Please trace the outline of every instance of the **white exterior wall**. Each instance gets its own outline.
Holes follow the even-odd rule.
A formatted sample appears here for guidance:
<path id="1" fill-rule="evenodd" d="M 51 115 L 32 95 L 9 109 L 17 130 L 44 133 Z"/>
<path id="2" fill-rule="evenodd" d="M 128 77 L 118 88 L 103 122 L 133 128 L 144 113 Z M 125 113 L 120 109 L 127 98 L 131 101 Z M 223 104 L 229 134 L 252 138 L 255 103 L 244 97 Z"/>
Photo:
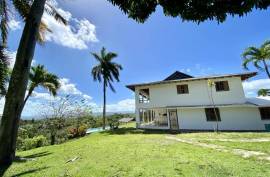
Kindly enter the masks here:
<path id="1" fill-rule="evenodd" d="M 212 105 L 209 95 L 210 88 L 208 87 L 207 80 L 196 80 L 194 81 L 154 85 L 139 87 L 135 87 L 136 113 L 136 120 L 138 124 L 140 122 L 139 115 L 139 109 L 144 108 L 158 108 L 177 107 L 179 127 L 180 129 L 207 130 L 213 130 L 217 126 L 215 122 L 207 122 L 204 108 L 181 108 L 181 106 L 208 105 Z M 221 122 L 219 122 L 219 130 L 265 130 L 264 124 L 270 124 L 270 121 L 261 120 L 261 118 L 258 107 L 246 106 L 237 106 L 233 107 L 220 107 Z M 215 104 L 244 104 L 246 101 L 241 79 L 240 77 L 227 77 L 229 78 L 215 79 L 211 79 L 214 81 L 228 81 L 229 85 L 229 91 L 216 92 L 215 86 L 212 89 L 213 93 L 213 97 Z M 145 88 L 149 88 L 150 94 L 150 103 L 139 103 L 139 90 Z M 176 86 L 181 84 L 188 84 L 189 94 L 177 94 Z"/>
<path id="2" fill-rule="evenodd" d="M 170 106 L 193 105 L 210 105 L 211 103 L 209 96 L 210 92 L 210 88 L 208 87 L 207 80 L 196 80 L 194 81 L 184 82 L 165 84 L 161 84 L 142 87 L 136 87 L 135 90 L 136 104 L 136 108 L 147 108 L 164 107 Z M 226 91 L 216 92 L 215 86 L 212 88 L 213 94 L 213 98 L 216 104 L 230 104 L 245 103 L 246 100 L 245 97 L 242 85 L 241 77 L 227 77 L 229 78 L 215 79 L 211 79 L 214 81 L 221 81 L 226 80 L 228 81 L 230 90 Z M 138 91 L 143 88 L 149 88 L 150 92 L 150 103 L 139 103 L 139 96 Z M 189 90 L 189 94 L 177 94 L 176 86 L 181 84 L 188 84 Z"/>
<path id="3" fill-rule="evenodd" d="M 260 117 L 259 109 L 256 107 L 223 107 L 219 108 L 221 120 L 219 123 L 219 129 L 222 130 L 265 130 L 265 128 L 264 124 L 270 124 L 270 121 L 261 120 L 261 115 Z M 177 113 L 178 111 L 178 120 L 180 129 L 206 130 L 212 130 L 216 127 L 216 122 L 212 122 L 206 121 L 206 117 L 204 108 L 178 108 Z"/>

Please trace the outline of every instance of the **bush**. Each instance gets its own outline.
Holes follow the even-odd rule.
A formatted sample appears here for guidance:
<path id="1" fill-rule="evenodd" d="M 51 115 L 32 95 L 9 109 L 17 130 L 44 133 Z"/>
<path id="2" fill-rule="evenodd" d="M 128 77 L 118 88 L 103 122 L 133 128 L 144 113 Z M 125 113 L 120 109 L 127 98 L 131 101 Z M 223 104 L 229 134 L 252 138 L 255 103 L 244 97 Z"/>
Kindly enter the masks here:
<path id="1" fill-rule="evenodd" d="M 40 136 L 36 136 L 32 138 L 27 138 L 23 140 L 22 140 L 21 144 L 21 148 L 19 149 L 24 150 L 29 150 L 35 148 L 41 147 L 47 145 L 48 145 L 48 141 L 47 138 L 42 135 L 38 135 Z"/>
<path id="2" fill-rule="evenodd" d="M 81 125 L 77 128 L 69 128 L 68 131 L 68 136 L 70 139 L 80 137 L 82 137 L 86 135 L 87 127 L 86 125 Z"/>

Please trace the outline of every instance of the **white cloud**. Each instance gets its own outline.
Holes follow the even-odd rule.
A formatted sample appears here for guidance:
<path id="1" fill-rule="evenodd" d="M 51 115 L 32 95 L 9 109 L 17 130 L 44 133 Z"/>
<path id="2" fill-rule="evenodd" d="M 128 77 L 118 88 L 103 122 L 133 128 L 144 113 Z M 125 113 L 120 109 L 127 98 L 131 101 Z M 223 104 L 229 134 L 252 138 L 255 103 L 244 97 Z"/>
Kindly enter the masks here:
<path id="1" fill-rule="evenodd" d="M 37 99 L 41 99 L 50 101 L 55 99 L 57 98 L 48 93 L 39 92 L 33 91 L 32 95 L 30 96 Z"/>
<path id="2" fill-rule="evenodd" d="M 14 31 L 22 28 L 21 23 L 22 22 L 15 20 L 17 19 L 11 19 L 10 21 L 9 19 L 8 26 L 12 31 Z"/>
<path id="3" fill-rule="evenodd" d="M 83 98 L 87 100 L 92 100 L 92 97 L 88 95 L 84 94 L 83 93 Z"/>
<path id="4" fill-rule="evenodd" d="M 135 100 L 133 99 L 125 99 L 123 100 L 122 100 L 115 104 L 111 104 L 107 105 L 107 111 L 110 112 L 134 112 L 135 110 Z"/>
<path id="5" fill-rule="evenodd" d="M 126 99 L 122 100 L 116 103 L 112 104 L 107 104 L 106 107 L 106 111 L 109 112 L 134 112 L 135 110 L 135 100 L 133 99 Z M 94 103 L 92 103 L 94 113 L 95 112 L 102 112 L 103 107 L 102 105 L 98 105 Z"/>
<path id="6" fill-rule="evenodd" d="M 79 95 L 83 93 L 78 89 L 77 89 L 75 84 L 71 83 L 70 84 L 70 80 L 66 78 L 61 78 L 60 81 L 61 86 L 59 90 L 60 93 L 65 94 L 75 94 Z"/>
<path id="7" fill-rule="evenodd" d="M 45 40 L 51 41 L 63 46 L 76 49 L 86 49 L 88 48 L 87 44 L 90 42 L 98 42 L 98 40 L 96 36 L 96 27 L 89 20 L 85 19 L 79 19 L 72 17 L 72 14 L 68 11 L 66 11 L 60 8 L 58 8 L 58 5 L 56 1 L 54 1 L 53 4 L 61 15 L 67 20 L 70 25 L 66 25 L 66 26 L 57 21 L 51 16 L 46 13 L 43 15 L 43 19 L 42 19 L 44 22 L 52 32 L 53 33 L 47 33 L 45 38 L 47 39 Z"/>
<path id="8" fill-rule="evenodd" d="M 257 91 L 260 89 L 270 89 L 270 79 L 260 79 L 256 80 L 248 81 L 243 82 L 243 86 L 245 93 L 247 97 L 253 97 L 257 96 Z"/>

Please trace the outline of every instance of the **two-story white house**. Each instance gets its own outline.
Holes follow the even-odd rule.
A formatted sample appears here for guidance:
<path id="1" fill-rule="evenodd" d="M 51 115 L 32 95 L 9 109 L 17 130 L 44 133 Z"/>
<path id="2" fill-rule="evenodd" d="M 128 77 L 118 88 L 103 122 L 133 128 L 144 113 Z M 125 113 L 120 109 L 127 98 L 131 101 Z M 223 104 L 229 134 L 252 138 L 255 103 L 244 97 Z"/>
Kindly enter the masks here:
<path id="1" fill-rule="evenodd" d="M 217 121 L 220 130 L 230 130 L 253 131 L 270 130 L 270 101 L 264 100 L 260 100 L 259 98 L 249 99 L 246 98 L 243 89 L 242 82 L 256 75 L 257 73 L 253 72 L 238 74 L 219 75 L 203 77 L 194 77 L 177 71 L 165 79 L 161 81 L 137 84 L 127 85 L 128 88 L 135 92 L 136 108 L 136 118 L 137 128 L 150 129 L 192 130 L 212 130 L 216 128 Z M 209 85 L 209 81 L 213 82 L 212 86 Z"/>

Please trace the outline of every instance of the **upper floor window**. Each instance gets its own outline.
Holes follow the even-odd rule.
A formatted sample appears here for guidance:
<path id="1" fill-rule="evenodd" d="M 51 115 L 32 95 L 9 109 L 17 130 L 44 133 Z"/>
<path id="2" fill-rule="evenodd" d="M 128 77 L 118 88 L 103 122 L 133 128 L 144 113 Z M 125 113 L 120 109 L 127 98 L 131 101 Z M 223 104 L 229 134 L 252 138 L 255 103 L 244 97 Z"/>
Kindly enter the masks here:
<path id="1" fill-rule="evenodd" d="M 221 121 L 219 109 L 217 108 L 213 109 L 215 108 L 205 108 L 205 112 L 207 121 L 218 121 L 216 120 Z"/>
<path id="2" fill-rule="evenodd" d="M 229 91 L 229 86 L 228 81 L 219 81 L 215 82 L 216 91 Z"/>
<path id="3" fill-rule="evenodd" d="M 263 120 L 270 120 L 270 107 L 261 107 L 263 108 L 259 108 L 262 121 Z"/>
<path id="4" fill-rule="evenodd" d="M 150 93 L 149 88 L 145 88 L 147 89 L 140 89 L 139 92 L 139 103 L 149 103 L 150 99 Z"/>
<path id="5" fill-rule="evenodd" d="M 177 87 L 177 93 L 180 94 L 188 94 L 189 93 L 188 86 L 189 85 L 185 84 L 183 85 L 179 85 L 175 86 Z"/>

